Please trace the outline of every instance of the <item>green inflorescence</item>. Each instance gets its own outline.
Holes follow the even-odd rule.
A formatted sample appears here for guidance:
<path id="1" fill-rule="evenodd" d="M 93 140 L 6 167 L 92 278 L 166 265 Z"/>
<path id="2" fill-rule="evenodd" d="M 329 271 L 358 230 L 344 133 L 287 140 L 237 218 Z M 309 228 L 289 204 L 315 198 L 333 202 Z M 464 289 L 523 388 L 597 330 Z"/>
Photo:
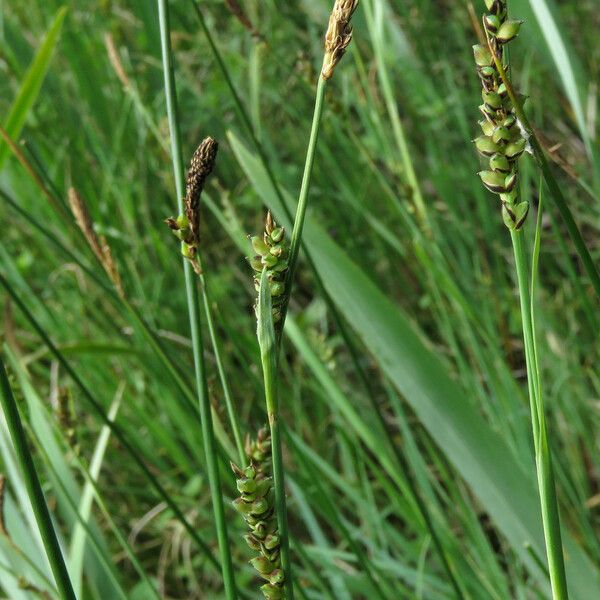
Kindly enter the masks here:
<path id="1" fill-rule="evenodd" d="M 262 272 L 266 267 L 270 288 L 273 316 L 273 321 L 276 325 L 281 321 L 282 311 L 285 295 L 285 279 L 288 268 L 289 246 L 285 238 L 285 230 L 274 221 L 270 212 L 268 212 L 263 236 L 253 236 L 251 240 L 252 246 L 256 255 L 248 260 L 254 272 L 255 290 L 259 291 Z"/>
<path id="2" fill-rule="evenodd" d="M 505 63 L 505 46 L 517 36 L 522 22 L 508 19 L 506 0 L 485 0 L 488 12 L 484 14 L 483 21 L 488 45 L 474 45 L 473 50 L 478 73 L 482 84 L 482 94 L 483 104 L 479 107 L 483 117 L 479 124 L 484 134 L 474 140 L 478 152 L 489 160 L 489 169 L 481 171 L 479 175 L 485 187 L 493 193 L 500 195 L 504 222 L 509 229 L 516 230 L 522 226 L 529 211 L 529 201 L 519 201 L 517 185 L 518 175 L 517 161 L 527 147 L 527 141 L 523 136 L 506 86 L 498 69 L 496 61 L 500 63 L 504 71 L 508 72 L 508 67 Z"/>
<path id="3" fill-rule="evenodd" d="M 246 449 L 250 465 L 243 469 L 231 464 L 237 479 L 237 487 L 240 495 L 232 504 L 243 517 L 250 531 L 244 538 L 248 545 L 258 555 L 249 561 L 262 578 L 268 582 L 260 587 L 266 600 L 280 600 L 285 598 L 284 585 L 284 577 L 280 559 L 280 542 L 274 503 L 273 481 L 271 475 L 271 439 L 267 429 L 261 429 L 256 440 L 247 444 Z"/>

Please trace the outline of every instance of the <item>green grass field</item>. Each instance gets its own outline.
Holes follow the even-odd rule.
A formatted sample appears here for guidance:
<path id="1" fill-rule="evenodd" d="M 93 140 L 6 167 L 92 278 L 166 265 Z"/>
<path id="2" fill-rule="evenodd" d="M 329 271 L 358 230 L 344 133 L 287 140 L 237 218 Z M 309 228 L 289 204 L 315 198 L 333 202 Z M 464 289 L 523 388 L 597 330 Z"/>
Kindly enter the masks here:
<path id="1" fill-rule="evenodd" d="M 263 598 L 244 521 L 232 505 L 249 476 L 231 471 L 230 462 L 245 466 L 244 444 L 269 423 L 265 399 L 278 418 L 271 424 L 274 486 L 266 495 L 286 583 L 273 582 L 272 598 L 300 599 L 561 600 L 547 556 L 535 467 L 552 455 L 569 597 L 574 600 L 600 599 L 600 320 L 597 269 L 600 261 L 599 26 L 598 0 L 509 0 L 510 17 L 525 20 L 510 50 L 510 79 L 528 98 L 524 107 L 548 163 L 544 171 L 527 151 L 519 161 L 518 197 L 530 203 L 529 216 L 518 233 L 525 254 L 516 262 L 498 196 L 487 192 L 476 173 L 486 166 L 471 141 L 479 135 L 481 92 L 471 46 L 484 43 L 484 0 L 361 0 L 352 18 L 353 38 L 330 80 L 318 85 L 332 0 L 81 0 L 0 0 L 0 331 L 3 402 L 0 417 L 0 597 L 11 600 L 68 598 L 110 600 Z M 209 135 L 220 143 L 216 163 L 200 197 L 197 247 L 203 273 L 198 277 L 164 221 L 182 211 L 185 169 L 200 142 Z M 257 254 L 247 237 L 262 234 L 268 208 L 293 245 L 278 289 L 256 266 L 256 287 L 247 258 Z M 520 306 L 517 266 L 534 276 L 539 259 L 538 277 L 532 288 L 533 348 L 524 343 L 529 305 Z M 310 186 L 300 194 L 316 96 L 323 102 Z M 532 436 L 532 412 L 543 397 L 548 446 Z M 74 188 L 88 215 L 88 235 L 81 231 L 70 209 Z M 307 199 L 305 230 L 292 232 L 297 202 Z M 576 229 L 565 221 L 561 197 Z"/>

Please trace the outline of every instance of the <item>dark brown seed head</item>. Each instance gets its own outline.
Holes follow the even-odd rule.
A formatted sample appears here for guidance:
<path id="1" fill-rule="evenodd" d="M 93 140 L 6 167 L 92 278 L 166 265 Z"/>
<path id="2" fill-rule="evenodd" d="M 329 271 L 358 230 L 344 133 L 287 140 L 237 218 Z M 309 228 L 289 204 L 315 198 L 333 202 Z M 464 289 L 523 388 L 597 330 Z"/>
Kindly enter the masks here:
<path id="1" fill-rule="evenodd" d="M 198 243 L 199 211 L 199 199 L 203 189 L 206 180 L 214 168 L 218 149 L 218 143 L 211 137 L 207 137 L 201 143 L 192 157 L 186 181 L 185 213 L 189 223 L 195 242 Z"/>

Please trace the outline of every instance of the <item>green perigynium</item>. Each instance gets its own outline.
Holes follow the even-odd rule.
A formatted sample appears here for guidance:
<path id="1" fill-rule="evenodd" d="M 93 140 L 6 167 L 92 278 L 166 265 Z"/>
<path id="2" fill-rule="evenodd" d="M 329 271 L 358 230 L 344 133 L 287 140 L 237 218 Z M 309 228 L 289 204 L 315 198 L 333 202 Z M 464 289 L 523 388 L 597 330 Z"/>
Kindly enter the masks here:
<path id="1" fill-rule="evenodd" d="M 483 104 L 479 107 L 484 119 L 479 122 L 483 135 L 473 140 L 479 153 L 488 159 L 489 168 L 478 173 L 482 182 L 488 190 L 500 196 L 503 219 L 507 227 L 512 230 L 517 230 L 523 225 L 529 211 L 529 202 L 519 200 L 517 189 L 518 170 L 517 161 L 526 148 L 527 142 L 523 137 L 511 101 L 496 65 L 495 58 L 501 63 L 505 71 L 509 69 L 505 62 L 505 45 L 518 35 L 522 21 L 508 20 L 506 0 L 485 0 L 488 11 L 482 19 L 489 45 L 474 45 L 473 50 L 477 69 L 482 85 L 482 96 Z"/>
<path id="2" fill-rule="evenodd" d="M 263 428 L 259 432 L 256 440 L 247 444 L 246 451 L 250 465 L 243 469 L 231 464 L 236 477 L 238 490 L 241 495 L 232 503 L 237 511 L 241 514 L 248 526 L 250 531 L 244 538 L 248 545 L 258 555 L 249 561 L 262 578 L 268 582 L 260 587 L 266 600 L 279 600 L 285 598 L 284 587 L 284 578 L 280 557 L 280 539 L 278 534 L 277 519 L 275 511 L 271 461 L 271 439 L 268 430 Z"/>
<path id="3" fill-rule="evenodd" d="M 259 292 L 261 275 L 264 267 L 266 267 L 270 289 L 274 324 L 281 322 L 281 310 L 285 295 L 285 279 L 288 268 L 289 246 L 285 237 L 285 229 L 277 226 L 269 210 L 267 216 L 263 236 L 251 236 L 251 241 L 255 256 L 248 260 L 254 272 L 255 290 Z"/>

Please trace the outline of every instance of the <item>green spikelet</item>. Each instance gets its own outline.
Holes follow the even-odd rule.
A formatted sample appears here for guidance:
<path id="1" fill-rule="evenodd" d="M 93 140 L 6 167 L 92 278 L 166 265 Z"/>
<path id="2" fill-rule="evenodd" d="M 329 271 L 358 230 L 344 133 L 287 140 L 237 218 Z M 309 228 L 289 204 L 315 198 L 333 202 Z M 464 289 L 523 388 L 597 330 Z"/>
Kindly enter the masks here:
<path id="1" fill-rule="evenodd" d="M 236 476 L 237 487 L 240 495 L 232 504 L 243 517 L 249 528 L 249 533 L 244 537 L 249 547 L 258 555 L 249 561 L 266 583 L 260 587 L 266 600 L 279 600 L 285 598 L 284 587 L 284 578 L 280 558 L 280 545 L 277 526 L 277 519 L 274 508 L 274 500 L 271 459 L 271 441 L 269 431 L 263 427 L 258 433 L 257 439 L 246 444 L 246 452 L 249 459 L 249 466 L 242 470 L 232 463 L 232 468 Z"/>
<path id="2" fill-rule="evenodd" d="M 516 37 L 520 31 L 521 21 L 508 20 L 506 0 L 485 0 L 488 11 L 483 17 L 483 23 L 489 45 L 474 45 L 473 50 L 478 74 L 482 84 L 482 95 L 483 103 L 480 108 L 484 118 L 479 124 L 484 134 L 474 140 L 478 152 L 489 161 L 489 169 L 481 171 L 479 175 L 485 187 L 490 191 L 499 195 L 502 203 L 503 220 L 509 229 L 516 230 L 523 226 L 529 210 L 529 202 L 520 202 L 516 190 L 518 175 L 517 161 L 527 146 L 527 142 L 523 137 L 517 123 L 515 112 L 497 68 L 495 58 L 508 71 L 504 55 L 505 45 Z"/>
<path id="3" fill-rule="evenodd" d="M 281 321 L 281 311 L 285 296 L 285 279 L 288 268 L 289 246 L 285 238 L 285 229 L 277 226 L 269 210 L 267 217 L 263 237 L 257 236 L 250 237 L 255 256 L 247 259 L 254 272 L 255 290 L 259 292 L 261 275 L 264 267 L 267 266 L 267 274 L 270 287 L 274 325 Z"/>

